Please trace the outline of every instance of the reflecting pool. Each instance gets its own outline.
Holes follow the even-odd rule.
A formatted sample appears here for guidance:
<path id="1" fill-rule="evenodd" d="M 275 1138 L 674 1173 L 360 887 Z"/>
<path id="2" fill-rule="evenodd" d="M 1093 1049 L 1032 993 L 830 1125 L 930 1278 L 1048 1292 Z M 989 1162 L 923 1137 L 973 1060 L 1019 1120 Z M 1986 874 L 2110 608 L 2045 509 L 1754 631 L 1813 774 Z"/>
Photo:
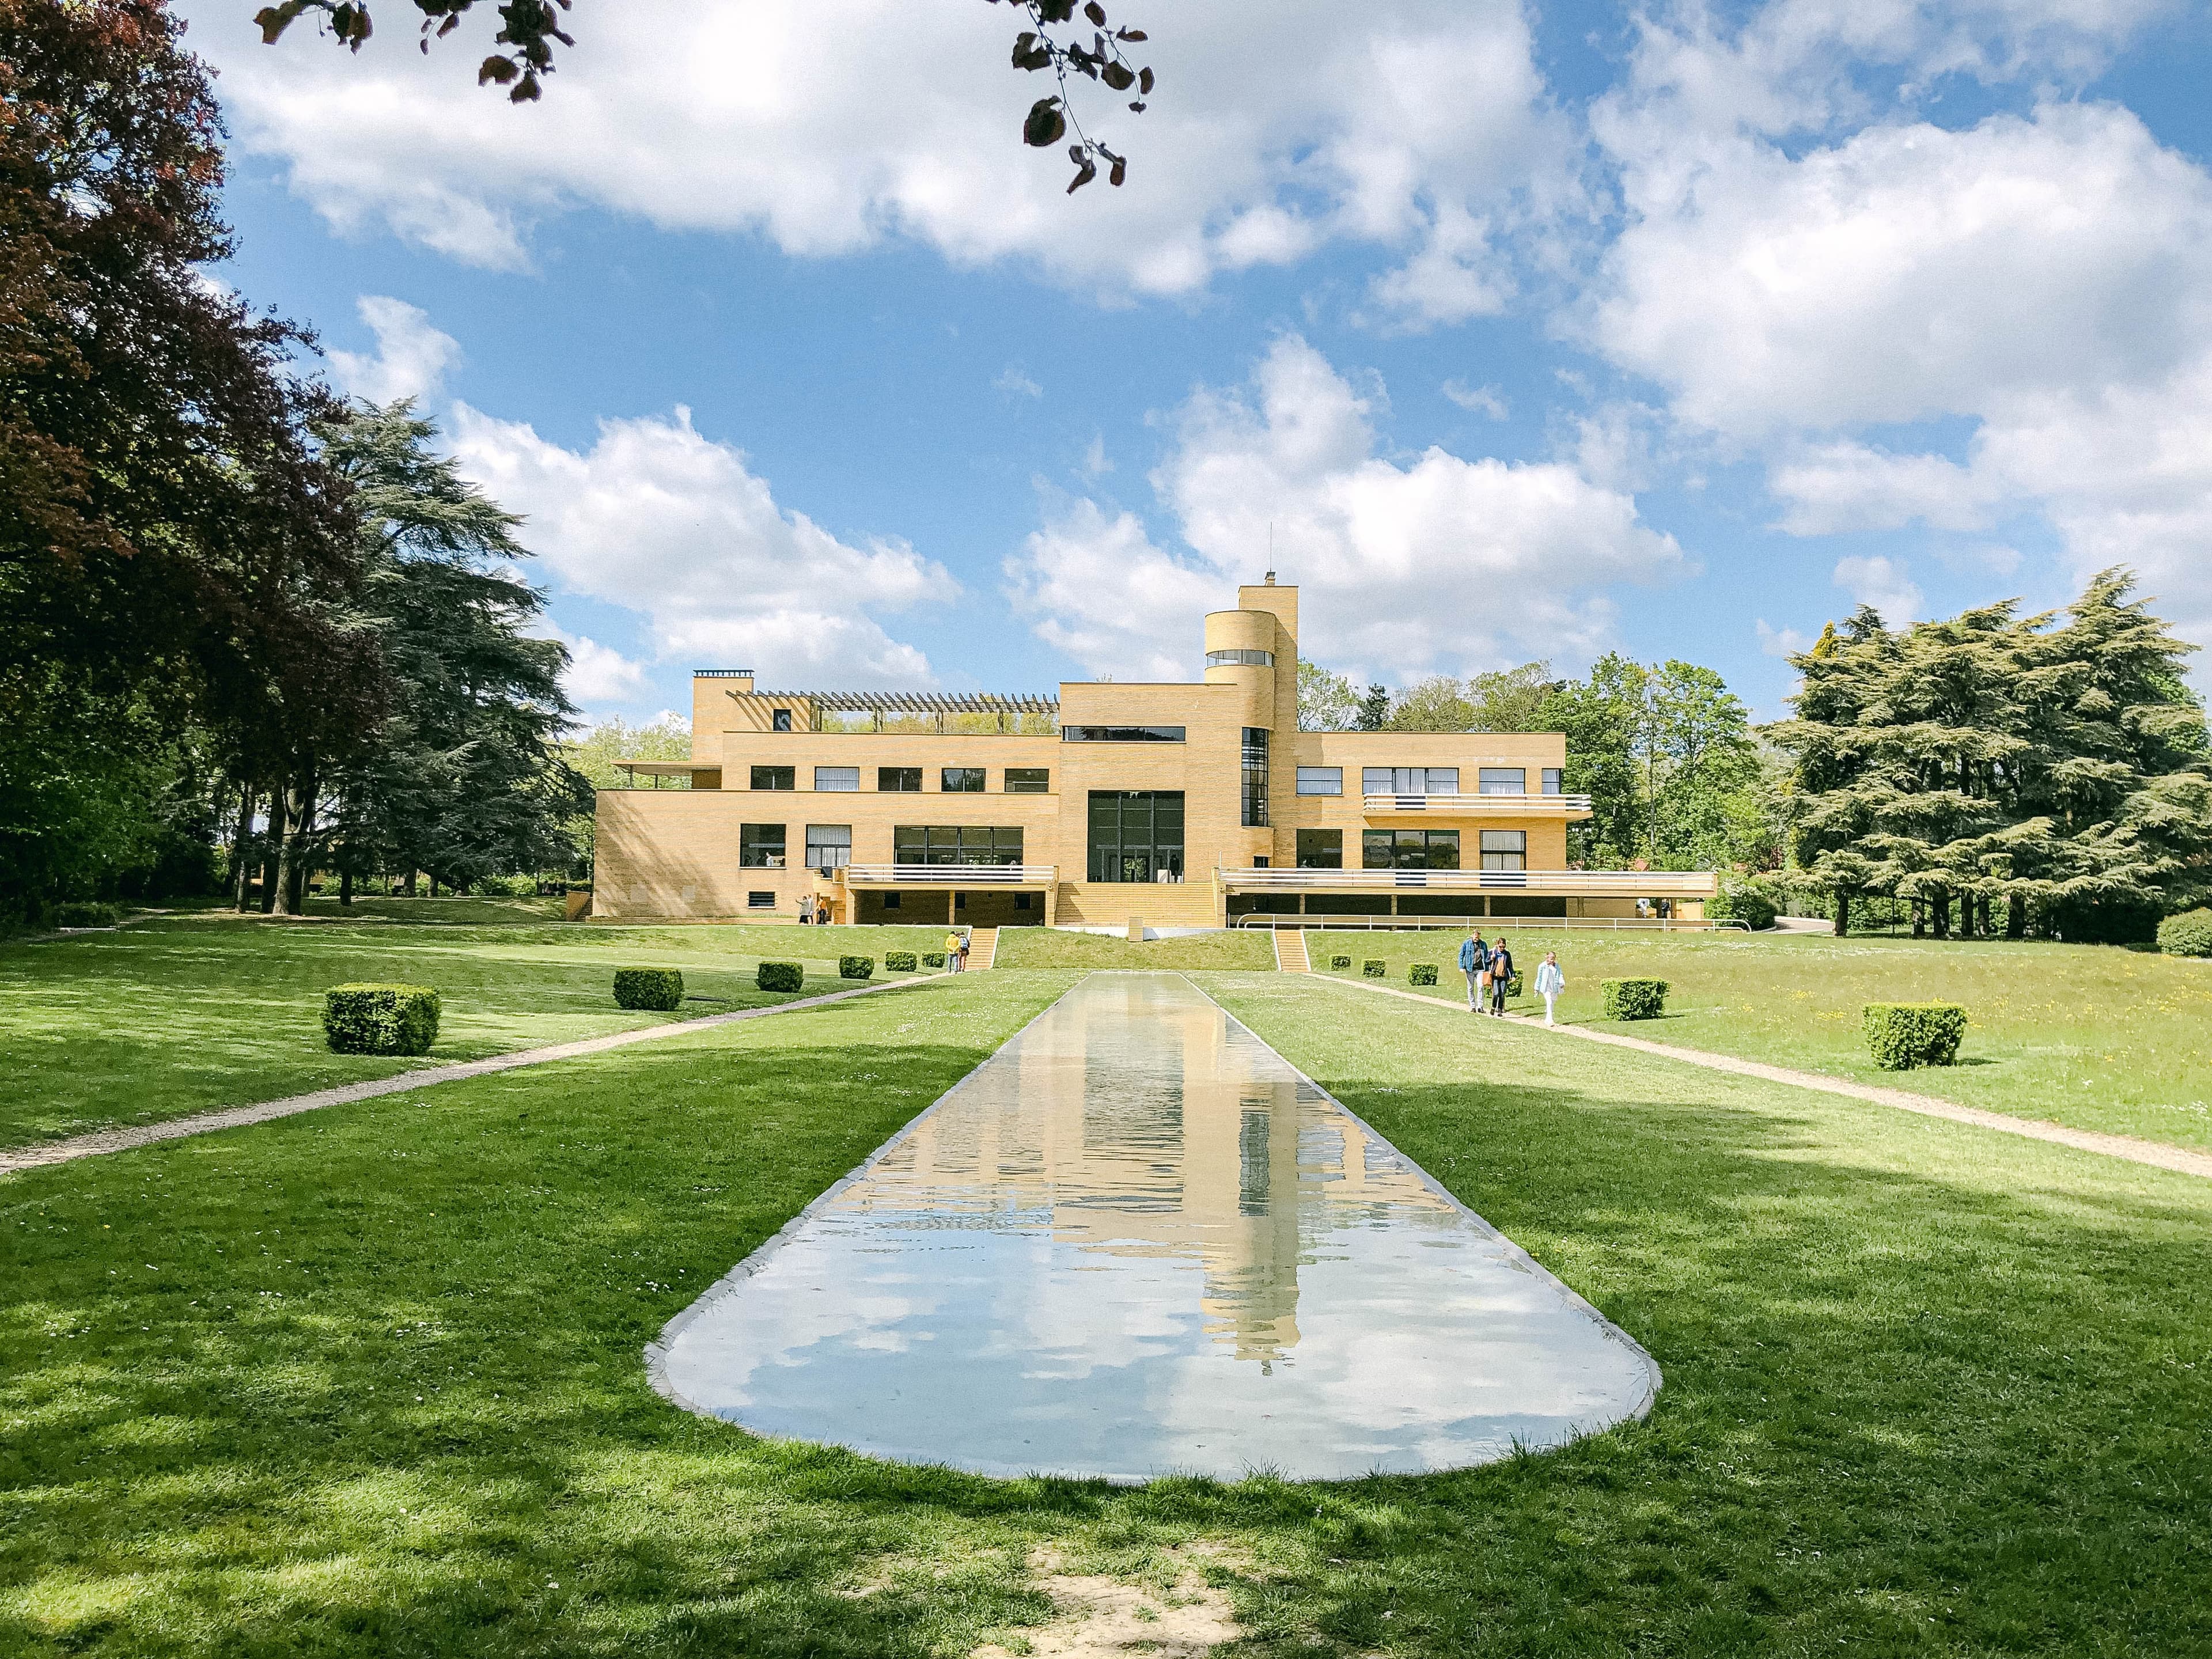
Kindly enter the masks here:
<path id="1" fill-rule="evenodd" d="M 647 1354 L 656 1386 L 680 1403 L 763 1434 L 834 1443 L 889 1458 L 1004 1474 L 1033 1471 L 1133 1480 L 1176 1471 L 1234 1479 L 1259 1468 L 1303 1479 L 1452 1468 L 1559 1443 L 1648 1410 L 1660 1376 L 1648 1354 L 1177 974 L 1100 973 L 1087 978 L 672 1323 Z"/>

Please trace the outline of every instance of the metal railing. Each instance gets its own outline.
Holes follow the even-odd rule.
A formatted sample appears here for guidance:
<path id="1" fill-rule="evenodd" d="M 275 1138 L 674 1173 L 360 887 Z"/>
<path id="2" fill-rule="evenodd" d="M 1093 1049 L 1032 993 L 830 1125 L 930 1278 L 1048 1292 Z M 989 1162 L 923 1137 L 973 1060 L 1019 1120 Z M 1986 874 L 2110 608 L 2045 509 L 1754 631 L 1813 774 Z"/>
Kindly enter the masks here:
<path id="1" fill-rule="evenodd" d="M 1486 931 L 1566 931 L 1650 932 L 1751 930 L 1742 921 L 1660 918 L 1496 917 L 1492 916 L 1427 917 L 1380 915 L 1255 915 L 1231 919 L 1233 928 L 1319 931 L 1402 931 L 1482 929 Z"/>
<path id="2" fill-rule="evenodd" d="M 847 885 L 915 885 L 928 886 L 1053 885 L 1056 881 L 1056 865 L 855 864 L 841 866 L 836 878 Z"/>
<path id="3" fill-rule="evenodd" d="M 1552 817 L 1590 813 L 1593 799 L 1587 795 L 1513 793 L 1366 793 L 1362 798 L 1364 813 L 1370 817 L 1420 812 L 1462 816 Z"/>
<path id="4" fill-rule="evenodd" d="M 1478 870 L 1243 868 L 1217 870 L 1216 881 L 1230 890 L 1265 891 L 1349 890 L 1522 891 L 1552 896 L 1706 898 L 1717 893 L 1717 879 L 1711 872 L 1532 870 L 1516 871 Z"/>

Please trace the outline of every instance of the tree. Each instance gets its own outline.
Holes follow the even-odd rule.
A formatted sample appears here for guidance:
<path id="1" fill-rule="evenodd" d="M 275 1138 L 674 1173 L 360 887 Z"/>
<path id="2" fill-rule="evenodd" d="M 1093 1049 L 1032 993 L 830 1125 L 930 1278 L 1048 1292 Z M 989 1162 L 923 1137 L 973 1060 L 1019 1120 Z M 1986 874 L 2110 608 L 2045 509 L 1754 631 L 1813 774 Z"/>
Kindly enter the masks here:
<path id="1" fill-rule="evenodd" d="M 1468 683 L 1468 700 L 1473 711 L 1468 730 L 1519 733 L 1545 729 L 1541 723 L 1544 703 L 1556 688 L 1548 663 L 1535 660 L 1511 669 L 1476 674 Z"/>
<path id="2" fill-rule="evenodd" d="M 1714 868 L 1739 862 L 1742 840 L 1761 815 L 1756 787 L 1760 776 L 1757 746 L 1750 732 L 1747 711 L 1716 671 L 1673 659 L 1644 676 L 1648 743 L 1646 802 L 1647 855 L 1660 867 Z"/>
<path id="3" fill-rule="evenodd" d="M 1422 679 L 1397 694 L 1384 723 L 1384 729 L 1407 732 L 1463 732 L 1471 729 L 1475 712 L 1459 681 L 1449 676 L 1434 676 Z"/>
<path id="4" fill-rule="evenodd" d="M 1591 797 L 1593 817 L 1569 827 L 1570 858 L 1586 867 L 1623 867 L 1644 840 L 1646 773 L 1640 763 L 1645 731 L 1645 685 L 1649 670 L 1616 652 L 1598 659 L 1585 680 L 1563 682 L 1547 695 L 1537 709 L 1537 729 L 1563 732 L 1566 738 L 1565 792 Z"/>
<path id="5" fill-rule="evenodd" d="M 1364 731 L 1379 731 L 1386 728 L 1391 702 L 1388 687 L 1371 682 L 1358 699 L 1354 729 Z"/>
<path id="6" fill-rule="evenodd" d="M 1311 732 L 1334 732 L 1350 729 L 1358 716 L 1360 705 L 1358 697 L 1347 677 L 1332 672 L 1302 657 L 1297 664 L 1298 729 Z"/>
<path id="7" fill-rule="evenodd" d="M 1085 76 L 1116 94 L 1138 93 L 1127 105 L 1131 113 L 1143 113 L 1157 79 L 1150 66 L 1133 66 L 1121 49 L 1147 40 L 1142 29 L 1112 28 L 1101 0 L 1084 0 L 1078 25 L 1077 0 L 1006 0 L 1030 27 L 1018 33 L 1012 53 L 1012 68 L 1024 72 L 1053 71 L 1060 92 L 1036 100 L 1024 120 L 1023 142 L 1036 148 L 1057 146 L 1076 118 L 1068 95 L 1068 76 Z M 542 95 L 542 78 L 554 72 L 554 45 L 573 49 L 576 42 L 560 25 L 573 0 L 484 0 L 496 8 L 502 25 L 492 39 L 495 50 L 478 64 L 477 82 L 505 88 L 513 103 L 533 102 Z M 368 0 L 276 0 L 254 14 L 265 44 L 274 45 L 301 15 L 314 11 L 337 42 L 356 53 L 374 33 Z M 1068 193 L 1095 179 L 1100 161 L 1109 165 L 1110 184 L 1119 187 L 1126 179 L 1126 160 L 1089 136 L 1078 125 L 1069 155 L 1078 168 Z M 412 0 L 421 16 L 418 34 L 421 50 L 453 33 L 478 0 Z M 1083 25 L 1091 25 L 1091 43 L 1082 43 Z M 1074 24 L 1066 36 L 1054 30 Z"/>
<path id="8" fill-rule="evenodd" d="M 561 757 L 595 790 L 621 787 L 627 781 L 618 772 L 617 763 L 624 760 L 684 761 L 692 758 L 691 736 L 688 727 L 672 716 L 665 716 L 651 726 L 634 728 L 617 718 L 602 721 L 580 735 L 563 741 Z M 592 869 L 595 848 L 595 815 L 588 807 L 571 818 L 568 830 L 573 850 L 573 867 L 580 872 Z M 682 788 L 691 787 L 687 775 L 665 779 L 666 786 Z"/>

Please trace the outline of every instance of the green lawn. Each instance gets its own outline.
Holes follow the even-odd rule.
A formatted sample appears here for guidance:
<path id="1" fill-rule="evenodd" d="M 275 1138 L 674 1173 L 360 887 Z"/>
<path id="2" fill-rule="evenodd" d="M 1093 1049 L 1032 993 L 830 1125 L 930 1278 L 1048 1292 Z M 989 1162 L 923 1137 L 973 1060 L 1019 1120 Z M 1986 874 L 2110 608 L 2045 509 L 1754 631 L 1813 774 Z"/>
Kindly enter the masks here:
<path id="1" fill-rule="evenodd" d="M 2043 943 L 1945 942 L 1799 934 L 1537 933 L 1506 934 L 1528 985 L 1546 949 L 1558 949 L 1569 986 L 1559 1012 L 1570 1023 L 1926 1093 L 1990 1110 L 2212 1150 L 2212 963 L 2115 948 Z M 1867 1001 L 1949 1000 L 1967 1006 L 1972 1023 L 1956 1067 L 1881 1072 L 1867 1057 L 1859 1012 Z M 1353 978 L 1370 957 L 1390 964 L 1386 984 L 1406 990 L 1411 962 L 1438 963 L 1437 996 L 1464 1005 L 1465 982 L 1455 964 L 1461 934 L 1343 931 L 1307 935 L 1314 968 L 1326 974 L 1332 955 L 1350 956 Z M 1600 981 L 1607 977 L 1662 977 L 1672 985 L 1664 1018 L 1623 1025 L 1601 1018 Z M 1541 1012 L 1533 994 L 1511 1006 Z"/>
<path id="2" fill-rule="evenodd" d="M 1002 971 L 0 1180 L 0 1651 L 33 1655 L 964 1655 L 986 1638 L 1014 1644 L 1047 1610 L 1022 1564 L 1048 1542 L 1078 1571 L 1158 1571 L 1166 1547 L 1205 1541 L 1259 1653 L 1464 1655 L 2211 1653 L 2212 1182 L 1273 975 L 1200 975 L 1200 983 L 1649 1347 L 1667 1373 L 1652 1416 L 1557 1453 L 1455 1474 L 1316 1486 L 1166 1480 L 1138 1491 L 1056 1480 L 993 1481 L 752 1437 L 674 1409 L 648 1389 L 639 1350 L 665 1321 L 1059 993 L 1073 974 Z"/>
<path id="3" fill-rule="evenodd" d="M 661 1023 L 670 1015 L 622 1012 L 611 1000 L 617 965 L 672 966 L 684 971 L 690 1015 L 791 1000 L 754 988 L 754 970 L 762 957 L 803 961 L 807 996 L 851 985 L 837 979 L 836 954 L 848 952 L 882 957 L 885 948 L 927 948 L 933 930 L 714 927 L 632 927 L 535 925 L 289 922 L 212 915 L 156 918 L 121 929 L 40 944 L 0 944 L 0 1145 L 18 1145 L 117 1124 L 150 1122 L 221 1105 L 244 1103 L 432 1065 Z M 445 1001 L 440 1038 L 431 1055 L 421 1061 L 334 1055 L 325 1048 L 320 1026 L 322 993 L 331 985 L 361 980 L 398 980 L 434 986 Z M 423 908 L 555 901 L 385 901 Z"/>
<path id="4" fill-rule="evenodd" d="M 1273 970 L 1274 963 L 1271 941 L 1263 934 L 1218 931 L 1175 936 L 1135 943 L 1121 937 L 1033 927 L 1001 929 L 998 940 L 996 965 L 1043 969 L 1138 969 Z"/>

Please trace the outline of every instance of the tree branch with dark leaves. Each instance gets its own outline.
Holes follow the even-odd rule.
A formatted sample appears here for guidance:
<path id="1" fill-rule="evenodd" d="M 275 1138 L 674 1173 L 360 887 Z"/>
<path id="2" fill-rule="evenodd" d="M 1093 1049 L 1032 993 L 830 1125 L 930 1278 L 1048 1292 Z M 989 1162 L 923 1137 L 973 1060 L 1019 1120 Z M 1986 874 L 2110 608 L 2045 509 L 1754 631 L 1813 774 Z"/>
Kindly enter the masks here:
<path id="1" fill-rule="evenodd" d="M 573 0 L 503 0 L 496 7 L 502 23 L 493 43 L 508 49 L 488 55 L 478 66 L 477 82 L 510 88 L 507 96 L 514 103 L 536 100 L 540 95 L 542 77 L 553 72 L 553 45 L 573 48 L 575 40 L 560 27 L 560 15 L 569 9 Z M 275 45 L 292 22 L 308 11 L 319 14 L 334 38 L 356 53 L 374 32 L 367 0 L 282 0 L 258 11 L 254 19 L 263 30 L 264 44 Z M 411 0 L 422 19 L 418 30 L 420 48 L 427 54 L 431 40 L 450 35 L 478 0 Z"/>

